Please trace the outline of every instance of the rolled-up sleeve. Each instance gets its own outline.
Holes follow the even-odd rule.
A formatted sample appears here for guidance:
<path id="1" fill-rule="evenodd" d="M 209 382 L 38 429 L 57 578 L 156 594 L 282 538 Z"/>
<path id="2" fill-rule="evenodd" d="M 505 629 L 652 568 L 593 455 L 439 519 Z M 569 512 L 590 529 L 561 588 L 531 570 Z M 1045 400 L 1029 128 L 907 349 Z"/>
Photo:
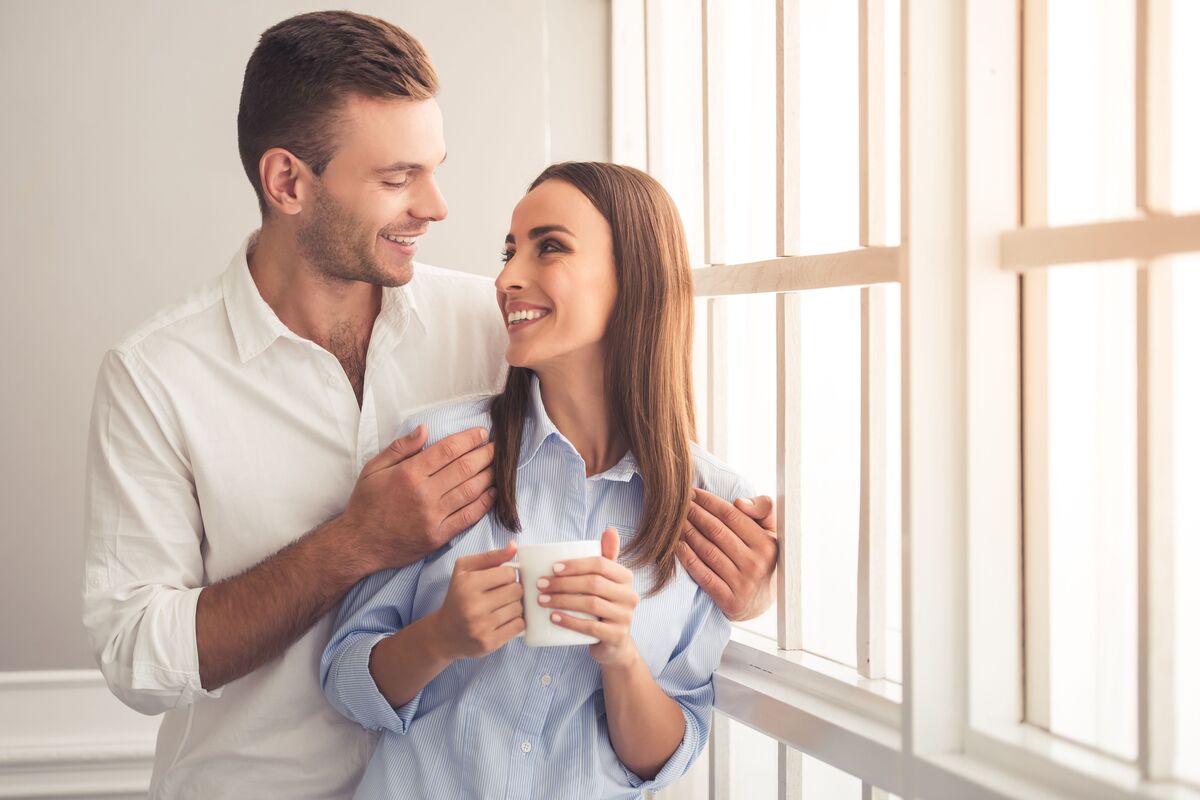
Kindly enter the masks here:
<path id="1" fill-rule="evenodd" d="M 730 637 L 730 622 L 705 593 L 697 588 L 688 620 L 672 656 L 656 679 L 660 688 L 680 705 L 685 724 L 684 736 L 676 750 L 655 776 L 649 780 L 642 779 L 621 763 L 632 788 L 647 790 L 659 790 L 680 778 L 697 758 L 708 741 L 714 699 L 713 676 Z"/>
<path id="2" fill-rule="evenodd" d="M 419 561 L 404 568 L 377 573 L 359 582 L 344 599 L 335 622 L 335 632 L 323 655 L 320 669 L 322 688 L 327 699 L 340 713 L 369 730 L 407 733 L 418 709 L 423 691 L 403 706 L 394 709 L 378 688 L 369 669 L 371 652 L 378 643 L 410 624 L 417 582 L 423 562 Z"/>
<path id="3" fill-rule="evenodd" d="M 202 554 L 203 527 L 192 476 L 177 427 L 134 356 L 111 350 L 102 361 L 95 390 L 88 445 L 85 487 L 85 532 L 86 542 L 83 620 L 95 658 L 112 692 L 131 708 L 149 715 L 191 704 L 198 696 L 219 696 L 220 691 L 206 692 L 200 682 L 195 630 L 196 609 L 204 578 Z"/>

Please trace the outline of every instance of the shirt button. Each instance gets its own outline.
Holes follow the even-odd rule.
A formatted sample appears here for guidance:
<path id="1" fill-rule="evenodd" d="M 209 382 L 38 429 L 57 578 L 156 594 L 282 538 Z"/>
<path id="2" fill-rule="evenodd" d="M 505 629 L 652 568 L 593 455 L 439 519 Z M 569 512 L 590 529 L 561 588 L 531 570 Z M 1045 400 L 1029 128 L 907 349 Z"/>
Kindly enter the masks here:
<path id="1" fill-rule="evenodd" d="M 326 377 L 326 384 L 332 387 L 336 386 L 338 381 L 336 376 L 329 374 Z"/>
<path id="2" fill-rule="evenodd" d="M 549 674 L 545 674 L 541 676 L 540 681 L 543 686 L 546 687 L 550 686 L 552 682 L 552 678 Z"/>
<path id="3" fill-rule="evenodd" d="M 521 748 L 522 752 L 527 754 L 531 752 L 532 746 L 530 742 L 526 741 L 521 744 L 520 748 Z"/>

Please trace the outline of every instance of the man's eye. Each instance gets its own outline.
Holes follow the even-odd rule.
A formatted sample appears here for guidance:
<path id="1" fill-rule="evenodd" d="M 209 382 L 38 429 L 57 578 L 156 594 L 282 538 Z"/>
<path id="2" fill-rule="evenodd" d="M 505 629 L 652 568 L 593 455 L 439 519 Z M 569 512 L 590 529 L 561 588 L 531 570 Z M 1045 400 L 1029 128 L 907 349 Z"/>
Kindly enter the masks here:
<path id="1" fill-rule="evenodd" d="M 386 187 L 394 189 L 398 189 L 405 188 L 408 184 L 408 180 L 400 182 L 392 182 L 384 181 L 383 184 Z"/>

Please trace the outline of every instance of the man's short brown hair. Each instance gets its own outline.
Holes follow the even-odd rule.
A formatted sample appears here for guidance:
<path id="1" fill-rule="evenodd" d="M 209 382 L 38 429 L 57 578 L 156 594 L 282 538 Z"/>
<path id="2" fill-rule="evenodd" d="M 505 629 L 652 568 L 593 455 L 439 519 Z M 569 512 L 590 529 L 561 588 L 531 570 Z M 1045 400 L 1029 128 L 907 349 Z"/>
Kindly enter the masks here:
<path id="1" fill-rule="evenodd" d="M 335 134 L 340 108 L 352 94 L 375 98 L 427 99 L 438 94 L 438 77 L 422 45 L 405 31 L 381 19 L 340 10 L 302 14 L 283 21 L 264 31 L 246 66 L 238 114 L 238 146 L 244 169 L 253 186 L 264 216 L 268 209 L 257 169 L 262 154 L 273 147 L 285 148 L 301 159 L 320 176 L 336 150 Z"/>

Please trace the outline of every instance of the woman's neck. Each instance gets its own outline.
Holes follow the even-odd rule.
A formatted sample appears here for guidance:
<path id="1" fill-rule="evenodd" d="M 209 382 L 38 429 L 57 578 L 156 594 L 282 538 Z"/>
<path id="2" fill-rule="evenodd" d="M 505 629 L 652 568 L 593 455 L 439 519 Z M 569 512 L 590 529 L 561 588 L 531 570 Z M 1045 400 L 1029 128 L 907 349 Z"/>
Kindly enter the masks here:
<path id="1" fill-rule="evenodd" d="M 559 431 L 575 448 L 584 460 L 588 476 L 601 473 L 613 467 L 628 452 L 628 444 L 610 416 L 602 358 L 581 358 L 574 354 L 569 365 L 544 367 L 537 370 L 541 389 L 541 398 L 547 414 Z"/>

